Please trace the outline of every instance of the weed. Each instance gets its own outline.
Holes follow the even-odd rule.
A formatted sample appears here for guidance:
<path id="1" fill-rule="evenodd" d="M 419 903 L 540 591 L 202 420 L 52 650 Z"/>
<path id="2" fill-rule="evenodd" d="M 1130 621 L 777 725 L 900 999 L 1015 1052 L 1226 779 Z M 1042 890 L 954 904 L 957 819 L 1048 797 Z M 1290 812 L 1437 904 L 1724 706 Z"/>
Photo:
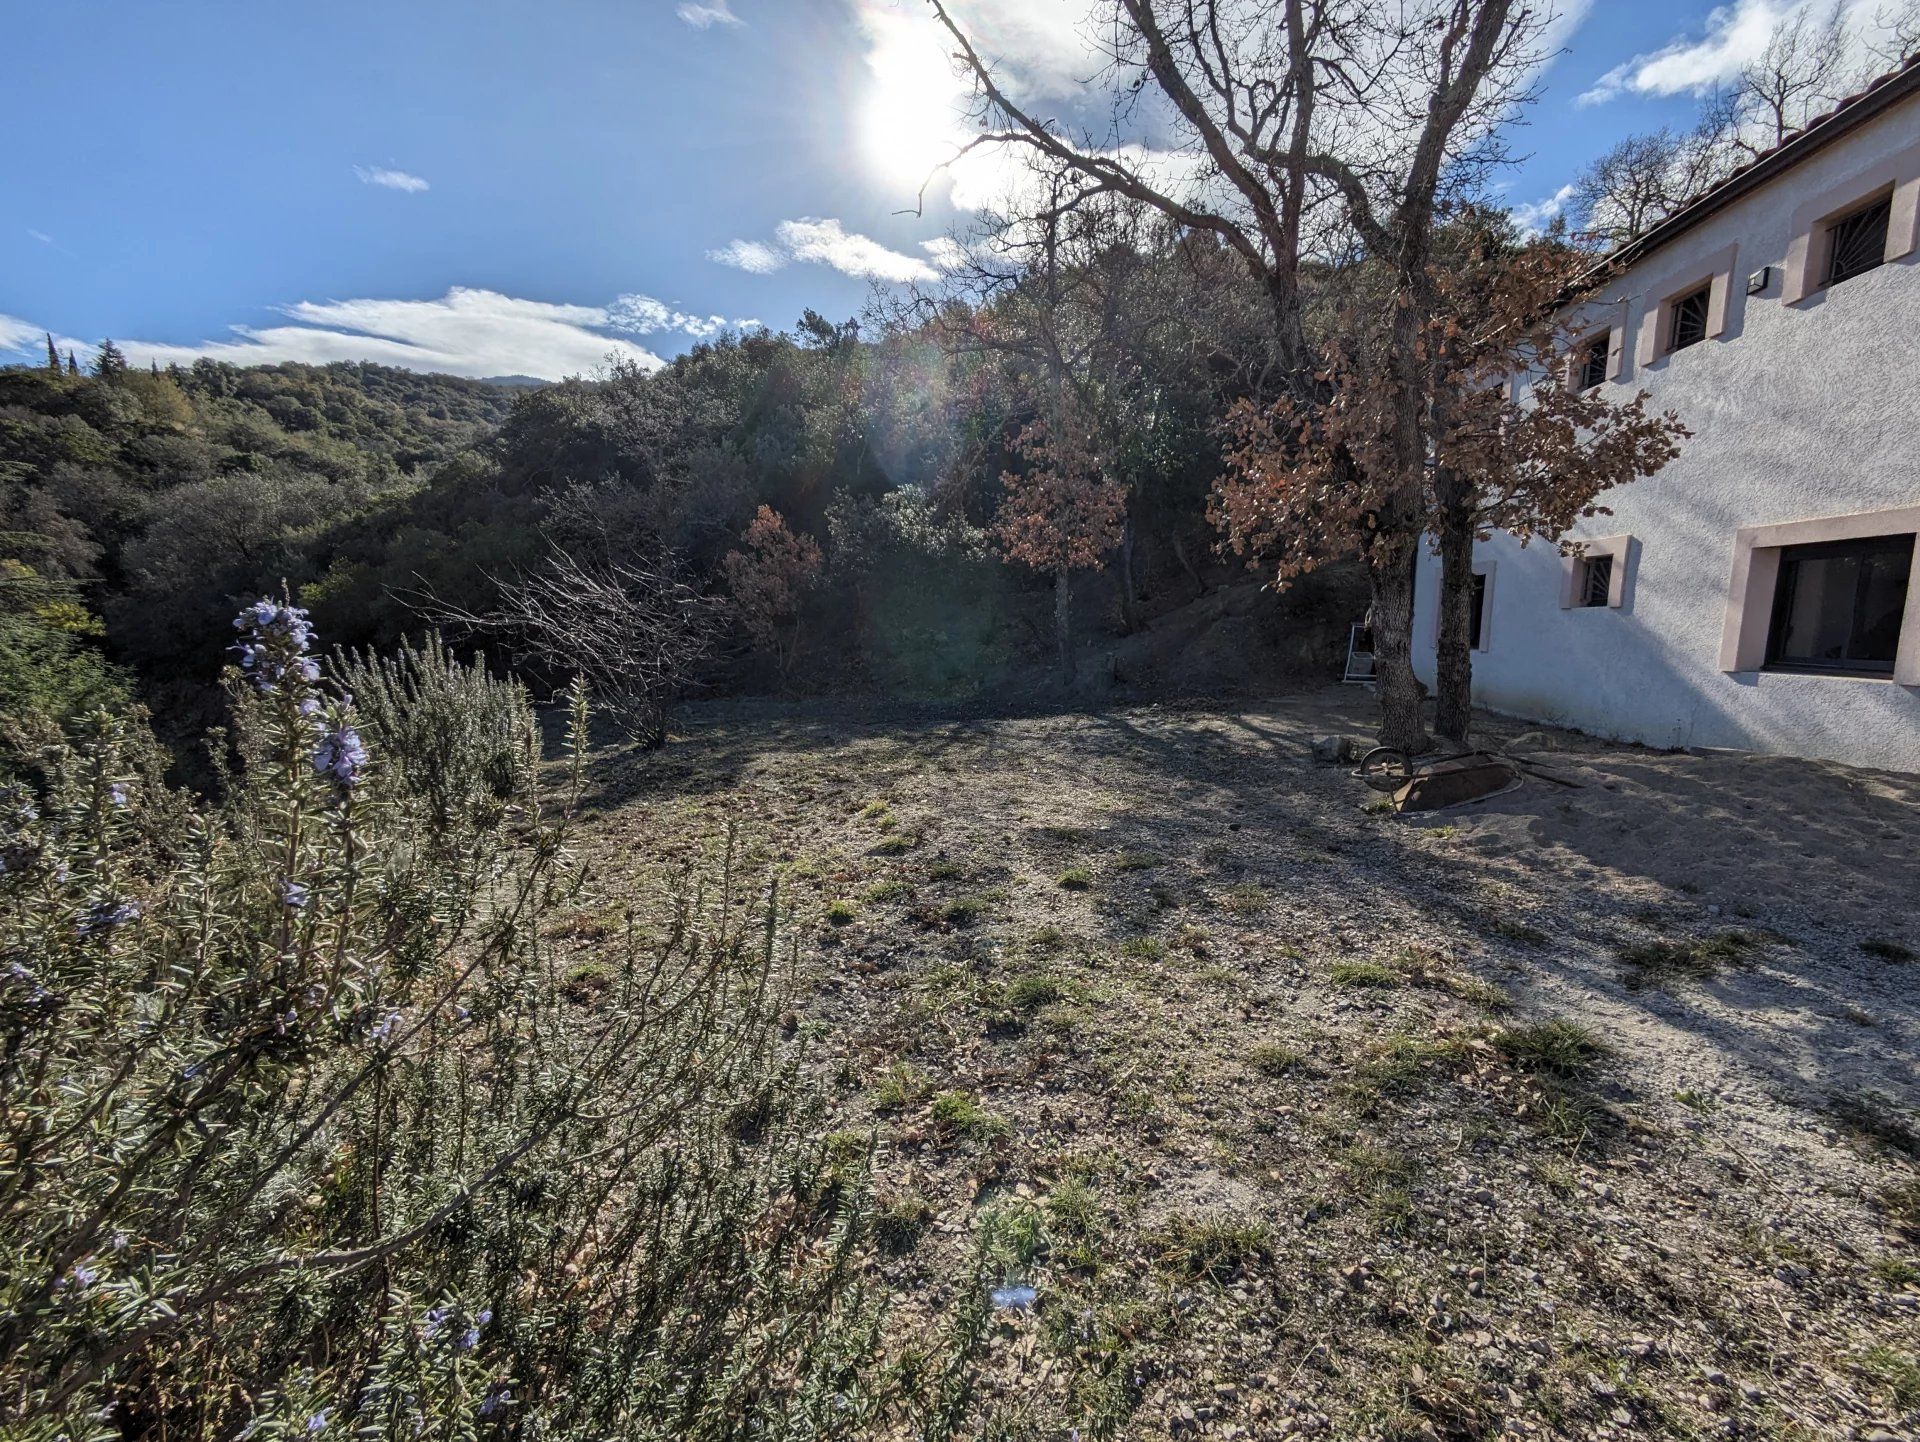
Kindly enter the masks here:
<path id="1" fill-rule="evenodd" d="M 1198 958 L 1207 955 L 1210 939 L 1205 929 L 1197 925 L 1182 925 L 1175 934 L 1174 943 Z"/>
<path id="2" fill-rule="evenodd" d="M 1154 1237 L 1161 1266 L 1192 1281 L 1224 1282 L 1248 1262 L 1263 1254 L 1268 1244 L 1268 1231 L 1259 1221 L 1249 1218 L 1219 1217 L 1197 1219 L 1176 1217 Z"/>
<path id="3" fill-rule="evenodd" d="M 835 927 L 842 927 L 850 924 L 858 917 L 858 908 L 850 901 L 843 899 L 837 899 L 828 905 L 825 911 L 825 917 L 829 924 Z"/>
<path id="4" fill-rule="evenodd" d="M 1391 797 L 1381 796 L 1367 801 L 1361 808 L 1364 814 L 1378 816 L 1393 814 L 1396 810 L 1396 804 Z"/>
<path id="5" fill-rule="evenodd" d="M 1077 891 L 1085 891 L 1091 888 L 1094 880 L 1092 872 L 1084 867 L 1072 867 L 1062 872 L 1057 879 L 1057 884 L 1062 890 Z"/>
<path id="6" fill-rule="evenodd" d="M 931 1090 L 930 1083 L 924 1072 L 903 1061 L 897 1061 L 891 1066 L 887 1075 L 874 1089 L 873 1102 L 875 1109 L 883 1112 L 900 1111 L 923 1100 Z"/>
<path id="7" fill-rule="evenodd" d="M 1264 888 L 1252 883 L 1245 883 L 1230 888 L 1221 898 L 1221 906 L 1231 914 L 1243 918 L 1254 916 L 1266 910 L 1270 903 L 1270 897 Z"/>
<path id="8" fill-rule="evenodd" d="M 1155 963 L 1164 961 L 1167 954 L 1166 943 L 1156 936 L 1147 935 L 1129 938 L 1122 946 L 1122 954 L 1131 959 Z"/>
<path id="9" fill-rule="evenodd" d="M 981 1253 L 1006 1277 L 1023 1276 L 1036 1259 L 1046 1252 L 1048 1243 L 1045 1214 L 1037 1204 L 1020 1200 L 1010 1200 L 986 1207 L 978 1218 L 977 1244 Z"/>
<path id="10" fill-rule="evenodd" d="M 1029 951 L 1038 954 L 1050 954 L 1064 946 L 1068 938 L 1061 929 L 1051 926 L 1045 926 L 1032 933 L 1027 942 Z"/>
<path id="11" fill-rule="evenodd" d="M 1723 964 L 1739 961 L 1760 947 L 1762 939 L 1745 931 L 1726 931 L 1713 936 L 1679 941 L 1660 940 L 1621 947 L 1618 954 L 1620 961 L 1629 969 L 1623 979 L 1630 989 L 1638 990 L 1650 985 L 1659 987 L 1676 980 L 1705 980 L 1716 976 Z"/>
<path id="12" fill-rule="evenodd" d="M 861 819 L 876 820 L 891 817 L 891 808 L 889 803 L 884 800 L 875 799 L 862 806 L 857 814 Z"/>
<path id="13" fill-rule="evenodd" d="M 1886 938 L 1870 938 L 1860 942 L 1857 947 L 1861 952 L 1890 963 L 1907 963 L 1916 960 L 1916 951 L 1899 941 Z"/>
<path id="14" fill-rule="evenodd" d="M 897 1257 L 915 1248 L 931 1223 L 934 1213 L 931 1204 L 920 1194 L 909 1191 L 890 1198 L 877 1209 L 874 1219 L 874 1238 L 884 1252 Z"/>
<path id="15" fill-rule="evenodd" d="M 1400 1031 L 1371 1046 L 1346 1090 L 1362 1104 L 1381 1095 L 1406 1090 L 1422 1079 L 1432 1067 L 1457 1065 L 1468 1056 L 1468 1043 L 1463 1038 Z"/>
<path id="16" fill-rule="evenodd" d="M 1379 963 L 1370 961 L 1336 962 L 1329 968 L 1329 978 L 1334 985 L 1346 988 L 1364 988 L 1384 989 L 1400 985 L 1400 976 L 1393 970 Z"/>
<path id="17" fill-rule="evenodd" d="M 1876 1345 L 1863 1354 L 1860 1360 L 1861 1370 L 1880 1384 L 1897 1408 L 1903 1412 L 1920 1406 L 1920 1357 L 1898 1352 L 1886 1345 Z"/>
<path id="18" fill-rule="evenodd" d="M 919 845 L 919 836 L 907 833 L 894 833 L 886 836 L 870 849 L 870 854 L 883 857 L 895 857 L 905 855 Z"/>
<path id="19" fill-rule="evenodd" d="M 1154 853 L 1143 851 L 1123 851 L 1114 859 L 1113 866 L 1117 872 L 1126 873 L 1150 869 L 1161 864 L 1161 858 Z"/>
<path id="20" fill-rule="evenodd" d="M 1047 1199 L 1046 1206 L 1051 1229 L 1062 1236 L 1085 1237 L 1095 1233 L 1099 1226 L 1098 1194 L 1084 1181 L 1076 1177 L 1068 1177 L 1056 1185 Z"/>
<path id="21" fill-rule="evenodd" d="M 928 879 L 935 882 L 942 882 L 960 879 L 966 874 L 966 868 L 959 863 L 948 859 L 938 859 L 929 864 L 927 870 Z"/>
<path id="22" fill-rule="evenodd" d="M 1598 1100 L 1585 1092 L 1563 1084 L 1549 1075 L 1534 1078 L 1535 1094 L 1524 1111 L 1541 1135 L 1573 1145 L 1581 1143 L 1607 1121 L 1610 1113 Z"/>
<path id="23" fill-rule="evenodd" d="M 561 996 L 572 1003 L 583 1004 L 596 1000 L 614 985 L 614 973 L 606 964 L 596 961 L 585 961 L 572 966 L 563 976 L 558 987 Z"/>
<path id="24" fill-rule="evenodd" d="M 1302 1053 L 1295 1049 L 1279 1043 L 1264 1043 L 1254 1047 L 1248 1055 L 1248 1062 L 1254 1071 L 1266 1077 L 1280 1077 L 1292 1071 L 1303 1059 Z"/>
<path id="25" fill-rule="evenodd" d="M 974 1141 L 1002 1141 L 1011 1134 L 1011 1124 L 1004 1118 L 981 1106 L 975 1095 L 960 1091 L 948 1091 L 935 1096 L 929 1108 L 930 1119 L 952 1134 Z"/>
<path id="26" fill-rule="evenodd" d="M 912 894 L 911 884 L 901 879 L 895 878 L 882 881 L 868 888 L 863 894 L 862 899 L 870 905 L 878 905 L 910 898 Z"/>
<path id="27" fill-rule="evenodd" d="M 1563 1077 L 1581 1077 L 1608 1049 L 1593 1030 L 1562 1018 L 1503 1029 L 1493 1036 L 1493 1044 L 1516 1068 L 1526 1071 L 1544 1072 Z"/>
<path id="28" fill-rule="evenodd" d="M 959 928 L 970 927 L 991 910 L 990 902 L 980 895 L 966 895 L 949 900 L 941 906 L 938 913 L 940 920 L 949 926 Z"/>
<path id="29" fill-rule="evenodd" d="M 1896 1229 L 1911 1237 L 1920 1238 L 1920 1177 L 1884 1189 L 1879 1193 L 1876 1200 Z"/>
<path id="30" fill-rule="evenodd" d="M 1694 1089 L 1682 1089 L 1674 1092 L 1674 1099 L 1702 1116 L 1710 1115 L 1718 1109 L 1718 1102 L 1713 1098 Z"/>
<path id="31" fill-rule="evenodd" d="M 1876 1258 L 1870 1266 L 1870 1271 L 1877 1281 L 1888 1288 L 1909 1288 L 1920 1284 L 1920 1264 L 1908 1258 L 1889 1255 Z"/>
<path id="32" fill-rule="evenodd" d="M 1536 926 L 1504 917 L 1496 917 L 1484 922 L 1484 929 L 1488 932 L 1519 944 L 1532 946 L 1544 944 L 1548 939 L 1547 933 Z"/>
<path id="33" fill-rule="evenodd" d="M 1072 846 L 1084 843 L 1088 838 L 1087 831 L 1079 827 L 1061 824 L 1050 824 L 1039 827 L 1039 834 L 1048 840 L 1058 844 Z"/>

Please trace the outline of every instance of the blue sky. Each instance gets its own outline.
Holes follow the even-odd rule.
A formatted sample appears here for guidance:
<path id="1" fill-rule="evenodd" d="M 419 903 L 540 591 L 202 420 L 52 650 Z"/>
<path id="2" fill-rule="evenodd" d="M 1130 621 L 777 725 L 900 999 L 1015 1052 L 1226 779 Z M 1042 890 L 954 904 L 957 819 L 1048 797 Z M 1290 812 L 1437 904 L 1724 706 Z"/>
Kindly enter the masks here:
<path id="1" fill-rule="evenodd" d="M 236 360 L 363 358 L 476 375 L 589 371 L 611 351 L 641 360 L 673 354 L 724 325 L 789 326 L 809 305 L 837 318 L 857 313 L 872 287 L 937 276 L 943 237 L 967 223 L 970 181 L 937 184 L 924 217 L 898 214 L 960 121 L 921 0 L 332 0 L 325 6 L 214 0 L 23 3 L 9 3 L 0 216 L 0 356 L 42 354 L 41 330 L 88 345 L 110 334 L 139 362 L 209 353 Z M 1527 159 L 1504 179 L 1515 205 L 1538 206 L 1623 133 L 1692 117 L 1692 89 L 1723 73 L 1789 0 L 1562 0 L 1564 47 L 1516 139 Z M 962 0 L 1024 96 L 1064 106 L 1089 67 L 1074 35 L 1088 0 Z"/>

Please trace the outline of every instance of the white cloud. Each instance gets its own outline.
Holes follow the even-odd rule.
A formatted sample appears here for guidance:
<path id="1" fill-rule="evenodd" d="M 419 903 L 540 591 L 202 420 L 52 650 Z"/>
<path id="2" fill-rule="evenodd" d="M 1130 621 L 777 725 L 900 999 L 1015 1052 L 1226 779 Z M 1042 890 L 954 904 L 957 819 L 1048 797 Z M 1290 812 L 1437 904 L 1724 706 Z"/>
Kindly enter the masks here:
<path id="1" fill-rule="evenodd" d="M 730 8 L 729 0 L 704 0 L 704 4 L 693 2 L 678 5 L 677 14 L 681 20 L 694 28 L 704 30 L 718 24 L 730 27 L 739 27 L 745 24 Z"/>
<path id="2" fill-rule="evenodd" d="M 710 339 L 724 332 L 751 329 L 758 323 L 749 319 L 730 321 L 718 315 L 700 316 L 681 312 L 654 298 L 637 293 L 619 296 L 606 310 L 608 329 L 645 335 L 662 334 L 680 334 L 699 340 Z"/>
<path id="3" fill-rule="evenodd" d="M 953 238 L 944 236 L 920 242 L 920 248 L 927 253 L 931 263 L 940 271 L 952 271 L 968 260 L 968 252 L 965 246 Z"/>
<path id="4" fill-rule="evenodd" d="M 44 337 L 41 329 L 15 317 L 0 313 L 0 352 L 24 351 L 37 344 L 44 348 Z"/>
<path id="5" fill-rule="evenodd" d="M 1664 96 L 1686 93 L 1702 93 L 1734 77 L 1742 67 L 1762 54 L 1775 30 L 1797 12 L 1810 8 L 1817 0 L 1735 0 L 1708 13 L 1703 35 L 1678 37 L 1661 48 L 1637 56 L 1609 71 L 1579 97 L 1580 104 L 1599 104 L 1627 93 Z M 1849 5 L 1843 23 L 1855 36 L 1877 29 L 1875 0 Z"/>
<path id="6" fill-rule="evenodd" d="M 851 276 L 897 282 L 936 280 L 938 273 L 927 261 L 892 250 L 864 235 L 846 232 L 837 219 L 801 219 L 780 222 L 775 234 L 793 259 L 822 263 Z"/>
<path id="7" fill-rule="evenodd" d="M 664 364 L 658 356 L 618 332 L 707 334 L 711 319 L 687 316 L 642 296 L 622 297 L 605 307 L 531 301 L 481 289 L 455 287 L 438 299 L 301 302 L 280 309 L 290 323 L 263 327 L 233 326 L 233 338 L 186 344 L 116 340 L 132 363 L 189 364 L 202 356 L 243 366 L 295 362 L 314 364 L 363 360 L 415 370 L 478 377 L 522 374 L 551 379 L 594 372 L 613 359 L 652 369 Z M 42 344 L 40 328 L 0 315 L 0 350 L 32 351 Z M 89 353 L 95 342 L 59 336 L 59 347 Z"/>
<path id="8" fill-rule="evenodd" d="M 711 261 L 755 274 L 770 274 L 783 268 L 788 262 L 789 257 L 777 247 L 763 242 L 740 239 L 735 239 L 722 248 L 708 251 L 707 256 Z"/>
<path id="9" fill-rule="evenodd" d="M 360 166 L 356 165 L 353 171 L 363 184 L 410 193 L 424 192 L 430 188 L 429 182 L 423 178 L 398 169 Z"/>
<path id="10" fill-rule="evenodd" d="M 33 228 L 27 228 L 26 232 L 30 237 L 43 244 L 54 245 L 54 238 L 48 234 Z"/>
<path id="11" fill-rule="evenodd" d="M 1537 235 L 1556 217 L 1560 215 L 1575 192 L 1574 184 L 1565 184 L 1550 196 L 1537 201 L 1514 206 L 1509 213 L 1525 235 Z"/>

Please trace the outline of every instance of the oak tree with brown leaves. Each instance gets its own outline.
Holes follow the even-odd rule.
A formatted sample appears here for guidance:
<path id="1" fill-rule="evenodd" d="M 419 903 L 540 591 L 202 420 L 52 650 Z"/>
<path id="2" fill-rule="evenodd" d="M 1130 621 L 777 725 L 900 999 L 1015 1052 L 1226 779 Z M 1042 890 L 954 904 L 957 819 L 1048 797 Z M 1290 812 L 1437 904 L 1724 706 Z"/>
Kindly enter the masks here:
<path id="1" fill-rule="evenodd" d="M 725 555 L 721 565 L 736 614 L 754 641 L 772 655 L 781 682 L 788 680 L 799 638 L 801 609 L 806 595 L 818 583 L 825 560 L 820 546 L 812 537 L 792 531 L 778 512 L 763 503 L 741 535 L 741 547 Z"/>

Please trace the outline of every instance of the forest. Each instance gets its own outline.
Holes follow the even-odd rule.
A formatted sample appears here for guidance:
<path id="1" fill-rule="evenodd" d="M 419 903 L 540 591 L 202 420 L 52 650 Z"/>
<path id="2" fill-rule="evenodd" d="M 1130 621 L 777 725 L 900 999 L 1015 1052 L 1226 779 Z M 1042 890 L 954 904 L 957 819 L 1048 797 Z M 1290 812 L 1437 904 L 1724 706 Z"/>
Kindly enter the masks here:
<path id="1" fill-rule="evenodd" d="M 1211 717 L 1106 715 L 1110 649 L 1208 597 L 1259 595 L 1270 644 L 1320 688 L 1364 616 L 1376 654 L 1367 726 L 1408 754 L 1470 740 L 1473 547 L 1497 530 L 1546 548 L 1685 449 L 1688 417 L 1578 376 L 1567 351 L 1617 252 L 1860 82 L 1837 24 L 1802 8 L 1687 132 L 1631 137 L 1579 179 L 1573 212 L 1523 226 L 1496 187 L 1548 37 L 1545 17 L 1509 0 L 1422 0 L 1399 18 L 1352 0 L 1114 0 L 1113 106 L 1162 105 L 1198 182 L 1031 114 L 951 6 L 934 3 L 990 143 L 1022 161 L 1014 199 L 961 237 L 940 280 L 877 290 L 861 315 L 707 338 L 664 364 L 512 385 L 358 363 L 136 366 L 113 341 L 0 369 L 0 1422 L 7 1437 L 1027 1438 L 1186 1435 L 1243 1415 L 1261 1436 L 1829 1435 L 1772 1409 L 1803 1365 L 1847 1374 L 1821 1421 L 1917 1405 L 1917 1365 L 1861 1288 L 1912 1286 L 1911 1260 L 1852 1257 L 1817 1291 L 1760 1166 L 1671 1139 L 1721 1105 L 1663 1073 L 1638 1120 L 1609 1041 L 1584 1021 L 1533 1015 L 1476 964 L 1573 953 L 1582 875 L 1541 884 L 1442 850 L 1452 827 L 1388 838 L 1321 773 Z M 1626 998 L 1743 969 L 1791 939 L 1764 924 L 1696 923 L 1687 882 L 1604 904 L 1607 964 Z M 1412 596 L 1419 567 L 1438 567 L 1442 599 L 1433 694 L 1413 673 Z M 1688 1273 L 1738 1253 L 1783 1326 Z M 1624 1223 L 1615 1188 L 1675 1214 L 1678 1260 Z M 1870 1097 L 1812 1124 L 1910 1148 Z M 1875 1192 L 1875 1213 L 1920 1236 L 1920 1183 Z M 933 700 L 937 722 L 877 731 L 867 711 Z M 676 725 L 697 700 L 719 706 L 697 746 Z"/>

